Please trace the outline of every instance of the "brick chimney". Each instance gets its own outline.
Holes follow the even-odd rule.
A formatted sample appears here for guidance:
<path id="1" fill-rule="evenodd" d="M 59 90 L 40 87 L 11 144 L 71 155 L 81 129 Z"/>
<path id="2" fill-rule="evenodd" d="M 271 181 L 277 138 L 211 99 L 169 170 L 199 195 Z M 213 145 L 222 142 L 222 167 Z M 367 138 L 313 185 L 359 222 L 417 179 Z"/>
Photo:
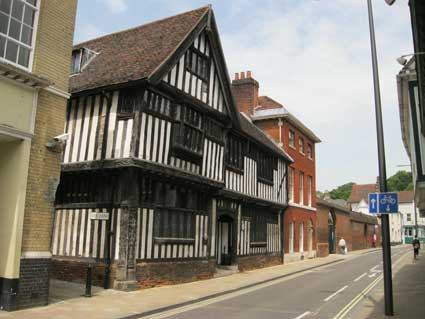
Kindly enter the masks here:
<path id="1" fill-rule="evenodd" d="M 232 83 L 232 93 L 236 103 L 237 108 L 239 112 L 244 112 L 247 116 L 252 116 L 254 108 L 258 105 L 258 96 L 259 84 L 256 80 L 252 78 L 252 71 L 246 71 L 246 77 L 245 72 L 235 73 L 235 77 Z"/>

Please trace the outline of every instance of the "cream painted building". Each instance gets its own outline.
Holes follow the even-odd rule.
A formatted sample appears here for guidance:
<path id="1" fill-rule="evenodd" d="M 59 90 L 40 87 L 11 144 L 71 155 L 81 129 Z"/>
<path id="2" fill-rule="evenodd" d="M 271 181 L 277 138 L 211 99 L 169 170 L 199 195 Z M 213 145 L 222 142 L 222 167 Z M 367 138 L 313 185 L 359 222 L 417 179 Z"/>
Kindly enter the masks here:
<path id="1" fill-rule="evenodd" d="M 51 0 L 1 0 L 0 5 L 0 208 L 0 310 L 8 310 L 46 304 L 48 297 L 48 272 L 50 255 L 51 219 L 54 195 L 59 176 L 61 153 L 61 146 L 53 143 L 53 138 L 63 132 L 68 94 L 68 79 L 76 10 L 76 0 L 63 1 Z"/>

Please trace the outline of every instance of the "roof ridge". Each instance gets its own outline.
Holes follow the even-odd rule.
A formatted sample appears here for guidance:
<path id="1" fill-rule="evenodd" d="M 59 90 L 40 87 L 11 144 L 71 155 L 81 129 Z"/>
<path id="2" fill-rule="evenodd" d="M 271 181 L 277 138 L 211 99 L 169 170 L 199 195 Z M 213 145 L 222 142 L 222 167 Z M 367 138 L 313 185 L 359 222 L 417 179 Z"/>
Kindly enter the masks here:
<path id="1" fill-rule="evenodd" d="M 163 59 L 151 73 L 149 77 L 159 70 L 164 63 L 172 57 L 181 46 L 188 37 L 195 29 L 203 18 L 204 18 L 205 14 L 209 13 L 212 9 L 212 6 L 213 5 L 209 4 L 205 6 L 195 10 L 192 10 L 185 13 L 187 13 L 203 9 L 204 8 L 208 8 L 208 9 L 205 13 L 200 16 L 198 20 L 187 33 L 185 37 L 179 42 L 177 46 L 175 46 L 168 56 Z M 179 15 L 174 15 L 176 16 L 168 17 L 170 18 L 178 16 Z"/>
<path id="2" fill-rule="evenodd" d="M 145 26 L 164 21 L 180 16 L 197 11 L 203 9 L 208 9 L 208 11 L 212 9 L 212 6 L 213 5 L 210 4 L 191 10 L 175 14 L 175 15 L 170 16 L 151 21 L 137 26 L 106 34 L 92 39 L 77 43 L 73 45 L 73 48 L 80 47 L 85 44 L 101 39 L 109 37 L 118 34 L 127 32 L 132 31 Z"/>

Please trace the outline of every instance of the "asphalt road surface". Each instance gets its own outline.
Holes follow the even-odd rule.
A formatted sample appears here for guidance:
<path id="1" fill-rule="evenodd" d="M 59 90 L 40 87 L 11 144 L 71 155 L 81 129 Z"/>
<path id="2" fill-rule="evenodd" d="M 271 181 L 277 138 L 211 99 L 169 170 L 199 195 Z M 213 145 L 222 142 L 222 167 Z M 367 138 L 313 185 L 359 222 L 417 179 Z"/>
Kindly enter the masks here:
<path id="1" fill-rule="evenodd" d="M 264 285 L 259 286 L 228 295 L 151 316 L 148 318 L 199 319 L 220 318 L 267 319 L 272 318 L 287 319 L 333 318 L 382 274 L 382 254 L 380 250 L 362 254 L 331 265 L 304 272 L 298 275 L 286 278 Z M 406 253 L 410 253 L 409 247 L 392 247 L 392 260 L 393 264 Z"/>

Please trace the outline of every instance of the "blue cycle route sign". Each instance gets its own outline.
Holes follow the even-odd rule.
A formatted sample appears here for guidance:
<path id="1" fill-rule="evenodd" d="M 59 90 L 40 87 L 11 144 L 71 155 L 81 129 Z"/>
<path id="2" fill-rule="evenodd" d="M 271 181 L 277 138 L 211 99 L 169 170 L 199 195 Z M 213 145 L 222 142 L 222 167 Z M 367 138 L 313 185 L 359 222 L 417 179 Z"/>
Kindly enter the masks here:
<path id="1" fill-rule="evenodd" d="M 398 213 L 398 194 L 394 192 L 389 192 L 387 193 L 369 193 L 369 212 L 372 213 L 388 214 L 389 213 Z"/>

